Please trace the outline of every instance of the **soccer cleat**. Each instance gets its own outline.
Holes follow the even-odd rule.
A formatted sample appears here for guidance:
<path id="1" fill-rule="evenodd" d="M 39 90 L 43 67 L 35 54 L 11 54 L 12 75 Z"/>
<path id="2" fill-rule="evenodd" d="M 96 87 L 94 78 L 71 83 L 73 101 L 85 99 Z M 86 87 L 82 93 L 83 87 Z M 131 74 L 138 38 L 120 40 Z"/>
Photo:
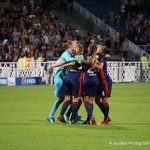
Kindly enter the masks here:
<path id="1" fill-rule="evenodd" d="M 100 123 L 102 124 L 106 124 L 104 125 L 109 124 L 109 121 L 108 120 L 104 120 Z"/>
<path id="2" fill-rule="evenodd" d="M 77 124 L 77 121 L 72 120 L 71 123 L 72 124 Z"/>
<path id="3" fill-rule="evenodd" d="M 52 124 L 56 123 L 55 122 L 54 118 L 47 118 L 48 122 L 50 122 Z"/>
<path id="4" fill-rule="evenodd" d="M 96 121 L 94 117 L 90 120 L 90 124 L 92 125 L 96 125 Z"/>
<path id="5" fill-rule="evenodd" d="M 69 123 L 69 121 L 70 121 L 68 116 L 66 115 L 64 115 L 64 118 L 67 123 Z"/>
<path id="6" fill-rule="evenodd" d="M 111 119 L 108 115 L 108 120 L 110 123 Z"/>
<path id="7" fill-rule="evenodd" d="M 77 121 L 80 122 L 84 123 L 86 120 L 81 117 L 82 116 L 77 116 Z"/>
<path id="8" fill-rule="evenodd" d="M 90 120 L 87 119 L 83 124 L 87 124 L 96 125 L 96 121 L 94 117 Z"/>
<path id="9" fill-rule="evenodd" d="M 87 124 L 86 125 L 91 123 L 89 122 L 91 121 L 85 120 L 87 121 L 83 122 L 83 124 Z"/>
<path id="10" fill-rule="evenodd" d="M 66 119 L 65 121 L 64 117 L 60 116 L 58 117 L 58 121 L 62 123 L 66 123 Z"/>
<path id="11" fill-rule="evenodd" d="M 110 117 L 108 117 L 102 121 L 101 124 L 109 124 L 110 120 L 111 121 Z"/>

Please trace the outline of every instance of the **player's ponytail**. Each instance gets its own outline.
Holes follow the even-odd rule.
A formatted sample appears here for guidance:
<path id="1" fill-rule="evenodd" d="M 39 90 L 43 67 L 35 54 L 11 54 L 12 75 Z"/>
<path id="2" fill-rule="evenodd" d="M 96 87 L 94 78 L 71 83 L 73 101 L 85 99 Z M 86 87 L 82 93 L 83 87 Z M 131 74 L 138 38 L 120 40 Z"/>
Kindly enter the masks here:
<path id="1" fill-rule="evenodd" d="M 93 43 L 89 45 L 88 49 L 91 55 L 90 61 L 91 63 L 91 69 L 95 69 L 94 68 L 97 62 L 97 55 L 96 57 L 97 45 Z"/>

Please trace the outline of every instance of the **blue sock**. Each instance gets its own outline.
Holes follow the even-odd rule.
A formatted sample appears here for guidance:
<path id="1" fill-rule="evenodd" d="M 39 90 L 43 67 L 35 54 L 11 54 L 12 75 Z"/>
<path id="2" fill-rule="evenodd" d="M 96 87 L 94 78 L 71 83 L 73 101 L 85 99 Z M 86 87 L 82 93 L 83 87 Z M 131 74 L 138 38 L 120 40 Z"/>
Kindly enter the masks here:
<path id="1" fill-rule="evenodd" d="M 78 104 L 79 103 L 73 102 L 72 113 L 72 117 L 73 121 L 77 121 L 77 117 L 78 109 Z"/>
<path id="2" fill-rule="evenodd" d="M 60 111 L 60 116 L 63 116 L 65 113 L 67 109 L 71 102 L 72 101 L 68 100 L 64 102 L 62 106 L 61 113 Z"/>
<path id="3" fill-rule="evenodd" d="M 54 118 L 54 115 L 57 109 L 61 103 L 61 101 L 59 99 L 54 103 L 49 115 L 49 118 Z"/>
<path id="4" fill-rule="evenodd" d="M 90 103 L 92 111 L 93 112 L 94 107 L 93 103 Z"/>
<path id="5" fill-rule="evenodd" d="M 88 113 L 89 120 L 92 119 L 93 115 L 93 111 L 92 107 L 90 103 L 86 102 L 87 103 L 84 103 L 86 109 L 87 115 Z"/>

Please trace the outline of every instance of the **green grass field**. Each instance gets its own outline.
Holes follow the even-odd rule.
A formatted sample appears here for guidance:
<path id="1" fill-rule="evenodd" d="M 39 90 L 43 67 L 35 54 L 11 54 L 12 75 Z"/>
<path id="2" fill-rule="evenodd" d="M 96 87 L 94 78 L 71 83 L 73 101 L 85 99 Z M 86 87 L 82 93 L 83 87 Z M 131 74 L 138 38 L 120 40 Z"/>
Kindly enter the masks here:
<path id="1" fill-rule="evenodd" d="M 36 86 L 0 87 L 0 150 L 105 150 L 109 149 L 120 150 L 120 149 L 124 150 L 133 149 L 131 150 L 144 149 L 150 150 L 150 84 L 138 83 L 113 84 L 112 96 L 110 100 L 111 104 L 110 115 L 112 117 L 112 121 L 110 125 L 98 125 L 94 126 L 88 125 L 76 125 L 64 124 L 56 123 L 55 125 L 51 125 L 46 121 L 50 109 L 55 99 L 53 92 L 55 87 L 49 86 Z M 102 120 L 102 115 L 97 106 L 95 104 L 94 111 L 94 115 L 98 123 Z M 84 117 L 86 117 L 85 109 L 84 109 L 83 104 L 79 112 Z M 57 118 L 60 110 L 61 106 L 56 113 Z"/>

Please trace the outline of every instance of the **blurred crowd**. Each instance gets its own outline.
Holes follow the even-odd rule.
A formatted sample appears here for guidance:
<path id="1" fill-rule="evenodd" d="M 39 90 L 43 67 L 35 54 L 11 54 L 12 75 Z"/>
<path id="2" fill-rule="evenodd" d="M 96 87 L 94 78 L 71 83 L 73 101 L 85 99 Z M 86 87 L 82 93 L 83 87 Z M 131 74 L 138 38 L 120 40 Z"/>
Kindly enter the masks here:
<path id="1" fill-rule="evenodd" d="M 50 3 L 45 5 L 37 5 L 34 0 L 23 0 L 21 1 L 17 0 L 14 2 L 10 0 L 0 1 L 0 61 L 17 61 L 21 55 L 30 58 L 34 58 L 36 61 L 39 57 L 45 59 L 53 59 L 59 57 L 63 53 L 64 49 L 63 44 L 68 40 L 78 40 L 84 45 L 86 54 L 86 47 L 90 42 L 95 41 L 98 45 L 103 41 L 103 37 L 101 35 L 97 35 L 76 29 L 70 26 L 70 23 L 66 21 L 66 22 L 60 19 L 57 12 Z"/>
<path id="2" fill-rule="evenodd" d="M 128 39 L 137 45 L 145 45 L 149 48 L 145 50 L 149 53 L 150 53 L 150 49 L 149 51 L 150 45 L 150 18 L 149 14 L 147 14 L 141 11 L 140 10 L 139 6 L 136 6 L 136 5 L 134 2 L 131 6 L 123 4 L 121 5 L 121 9 L 119 13 L 114 14 L 110 13 L 110 16 L 114 15 L 114 17 L 110 17 L 110 25 L 111 25 L 119 32 L 120 32 L 121 36 L 127 37 Z M 137 9 L 135 8 L 138 7 Z M 139 7 L 139 11 L 138 9 Z"/>
<path id="3" fill-rule="evenodd" d="M 134 11 L 133 13 L 128 13 L 127 16 L 124 16 L 124 14 L 117 14 L 115 15 L 114 24 L 116 29 L 122 30 L 123 33 L 124 31 L 124 33 L 128 38 L 130 40 L 136 44 L 140 45 L 141 43 L 141 45 L 145 44 L 150 43 L 150 19 L 145 18 L 143 13 L 139 12 L 137 15 Z"/>

